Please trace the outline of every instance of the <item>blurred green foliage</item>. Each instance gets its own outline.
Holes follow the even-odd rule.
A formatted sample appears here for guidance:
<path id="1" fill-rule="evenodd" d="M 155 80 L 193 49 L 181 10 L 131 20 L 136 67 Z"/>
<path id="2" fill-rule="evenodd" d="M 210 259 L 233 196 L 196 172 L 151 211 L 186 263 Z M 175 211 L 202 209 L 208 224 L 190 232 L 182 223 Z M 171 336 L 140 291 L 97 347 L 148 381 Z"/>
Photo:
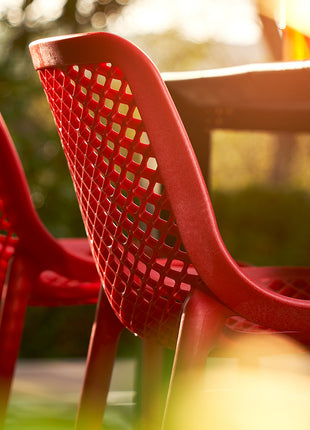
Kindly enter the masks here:
<path id="1" fill-rule="evenodd" d="M 86 357 L 92 325 L 95 313 L 95 305 L 88 305 L 86 306 L 75 306 L 48 308 L 50 309 L 40 307 L 28 308 L 28 314 L 26 320 L 25 328 L 21 345 L 20 355 L 24 358 L 45 358 Z M 136 356 L 140 348 L 140 340 L 127 331 L 124 331 L 121 337 L 118 353 L 121 357 Z"/>
<path id="2" fill-rule="evenodd" d="M 27 45 L 38 38 L 62 34 L 106 29 L 106 18 L 110 14 L 119 13 L 129 0 L 92 0 L 86 1 L 64 0 L 58 14 L 53 19 L 39 14 L 36 18 L 33 10 L 34 0 L 24 0 L 16 10 L 0 8 L 0 110 L 9 128 L 23 164 L 36 208 L 40 217 L 51 233 L 58 237 L 85 235 L 71 180 L 55 126 L 41 85 L 32 65 Z M 308 191 L 291 188 L 247 184 L 244 189 L 215 189 L 211 195 L 221 234 L 229 250 L 235 259 L 261 265 L 280 264 L 307 265 L 310 245 L 308 226 L 310 203 Z M 55 309 L 29 308 L 21 351 L 22 357 L 44 357 L 85 356 L 95 308 L 90 306 Z M 199 68 L 201 59 L 207 57 L 210 44 L 196 44 L 182 40 L 180 34 L 172 30 L 159 35 L 151 34 L 141 38 L 139 45 L 146 50 L 151 46 L 152 57 L 162 70 Z M 223 160 L 232 165 L 233 158 L 227 149 L 227 140 L 223 136 L 220 147 L 221 163 L 220 174 L 232 175 L 223 164 Z M 138 348 L 138 340 L 126 333 L 123 337 L 120 353 L 127 356 L 129 344 L 132 353 Z M 243 164 L 249 164 L 250 156 L 242 158 Z M 232 168 L 240 175 L 240 167 Z"/>
<path id="3" fill-rule="evenodd" d="M 39 38 L 64 34 L 94 30 L 92 26 L 95 21 L 98 29 L 104 29 L 109 15 L 119 13 L 128 2 L 127 0 L 94 0 L 88 1 L 66 0 L 59 2 L 46 2 L 45 9 L 33 0 L 25 0 L 19 3 L 13 2 L 7 2 L 0 6 L 0 110 L 12 135 L 23 165 L 31 191 L 34 203 L 43 222 L 54 235 L 60 237 L 85 235 L 71 181 L 63 153 L 60 147 L 59 139 L 41 84 L 32 64 L 28 48 L 30 42 Z"/>
<path id="4" fill-rule="evenodd" d="M 253 185 L 241 190 L 225 191 L 216 190 L 212 194 L 213 206 L 223 240 L 233 257 L 239 261 L 262 266 L 278 265 L 309 266 L 310 244 L 310 226 L 308 222 L 310 214 L 310 196 L 307 191 L 287 188 L 281 188 Z"/>

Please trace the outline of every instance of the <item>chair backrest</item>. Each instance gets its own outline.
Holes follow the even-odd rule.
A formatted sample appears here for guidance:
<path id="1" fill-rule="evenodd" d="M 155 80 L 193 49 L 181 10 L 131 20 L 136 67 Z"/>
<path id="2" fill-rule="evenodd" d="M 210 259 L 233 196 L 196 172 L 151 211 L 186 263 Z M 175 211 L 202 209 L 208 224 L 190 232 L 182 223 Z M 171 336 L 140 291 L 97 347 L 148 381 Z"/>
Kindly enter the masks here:
<path id="1" fill-rule="evenodd" d="M 63 247 L 46 229 L 40 220 L 33 204 L 25 175 L 15 147 L 2 116 L 0 115 L 0 236 L 0 285 L 2 286 L 6 275 L 7 265 L 17 248 L 21 249 L 29 258 L 33 257 L 39 269 L 56 270 L 59 274 L 81 280 L 90 280 L 90 273 L 94 272 L 94 280 L 96 279 L 95 272 L 92 268 L 93 264 L 92 257 L 81 256 Z"/>
<path id="2" fill-rule="evenodd" d="M 205 183 L 192 147 L 169 93 L 157 69 L 145 54 L 126 40 L 108 33 L 92 33 L 37 41 L 29 46 L 35 67 L 38 71 L 53 113 L 70 169 L 86 229 L 96 263 L 110 303 L 125 326 L 141 336 L 153 335 L 168 345 L 174 341 L 182 305 L 190 293 L 191 288 L 199 288 L 212 293 L 235 312 L 266 326 L 283 329 L 304 330 L 306 320 L 309 328 L 310 303 L 306 300 L 297 300 L 285 297 L 256 283 L 241 270 L 226 250 L 219 233 Z M 201 277 L 195 276 L 196 269 Z"/>

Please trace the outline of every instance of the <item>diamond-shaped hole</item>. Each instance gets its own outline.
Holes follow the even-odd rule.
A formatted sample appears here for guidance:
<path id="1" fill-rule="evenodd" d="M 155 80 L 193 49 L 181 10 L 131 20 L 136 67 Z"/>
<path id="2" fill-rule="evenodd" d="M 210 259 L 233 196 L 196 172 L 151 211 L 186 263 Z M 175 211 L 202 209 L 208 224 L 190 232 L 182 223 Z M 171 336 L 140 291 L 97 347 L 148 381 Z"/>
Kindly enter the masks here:
<path id="1" fill-rule="evenodd" d="M 174 247 L 176 243 L 177 239 L 175 236 L 168 234 L 167 235 L 165 239 L 165 244 L 169 246 L 170 247 Z"/>
<path id="2" fill-rule="evenodd" d="M 107 145 L 108 143 L 108 147 L 114 150 L 115 146 L 114 142 L 113 142 L 109 140 L 108 139 Z"/>
<path id="3" fill-rule="evenodd" d="M 160 230 L 156 229 L 157 228 L 152 228 L 151 233 L 152 238 L 157 239 L 155 240 L 159 240 L 161 234 Z"/>
<path id="4" fill-rule="evenodd" d="M 153 157 L 149 157 L 147 161 L 147 166 L 148 168 L 154 170 L 154 172 L 157 168 L 157 162 L 155 158 Z"/>
<path id="5" fill-rule="evenodd" d="M 122 84 L 122 81 L 118 79 L 113 78 L 111 82 L 111 88 L 117 91 L 119 91 L 120 88 Z"/>
<path id="6" fill-rule="evenodd" d="M 127 84 L 125 89 L 125 93 L 129 95 L 132 95 L 131 89 L 130 88 L 128 84 Z"/>
<path id="7" fill-rule="evenodd" d="M 96 133 L 96 138 L 100 141 L 102 141 L 102 135 L 98 133 Z"/>
<path id="8" fill-rule="evenodd" d="M 161 210 L 159 215 L 162 220 L 168 221 L 170 216 L 170 211 L 166 209 L 163 209 Z"/>
<path id="9" fill-rule="evenodd" d="M 127 198 L 128 197 L 128 193 L 125 189 L 121 189 L 121 195 Z"/>
<path id="10" fill-rule="evenodd" d="M 140 221 L 139 224 L 139 228 L 143 231 L 145 232 L 147 228 L 146 222 L 145 224 L 143 221 Z"/>
<path id="11" fill-rule="evenodd" d="M 92 75 L 92 72 L 90 70 L 86 69 L 84 72 L 84 76 L 88 78 L 89 79 L 91 79 Z"/>
<path id="12" fill-rule="evenodd" d="M 185 252 L 186 252 L 185 246 L 184 246 L 182 242 L 180 245 L 180 251 Z"/>
<path id="13" fill-rule="evenodd" d="M 114 169 L 117 173 L 121 173 L 122 169 L 121 170 L 121 166 L 117 165 L 119 164 L 114 163 Z"/>
<path id="14" fill-rule="evenodd" d="M 120 133 L 121 129 L 121 128 L 120 124 L 113 122 L 112 125 L 113 132 L 114 131 L 118 133 Z"/>
<path id="15" fill-rule="evenodd" d="M 141 199 L 135 196 L 133 196 L 133 202 L 135 205 L 140 207 L 142 202 Z"/>
<path id="16" fill-rule="evenodd" d="M 149 140 L 148 136 L 146 132 L 142 132 L 140 139 L 140 142 L 144 144 L 149 145 L 150 141 L 149 143 Z"/>
<path id="17" fill-rule="evenodd" d="M 140 164 L 141 164 L 142 160 L 143 159 L 142 154 L 135 152 L 134 151 L 132 158 L 135 163 Z"/>
<path id="18" fill-rule="evenodd" d="M 128 221 L 132 224 L 134 221 L 134 217 L 129 213 L 127 213 L 126 216 Z"/>
<path id="19" fill-rule="evenodd" d="M 99 118 L 101 124 L 105 126 L 107 125 L 107 119 L 104 117 L 100 116 L 100 120 Z"/>
<path id="20" fill-rule="evenodd" d="M 104 104 L 108 109 L 112 109 L 114 104 L 113 100 L 106 98 L 104 102 Z"/>
<path id="21" fill-rule="evenodd" d="M 134 173 L 133 173 L 129 171 L 127 171 L 126 174 L 127 179 L 132 182 L 134 182 L 135 178 L 135 177 Z"/>
<path id="22" fill-rule="evenodd" d="M 125 135 L 128 138 L 132 140 L 134 139 L 136 134 L 136 130 L 133 129 L 128 127 L 126 130 Z"/>
<path id="23" fill-rule="evenodd" d="M 122 147 L 120 147 L 119 151 L 122 156 L 127 157 L 128 153 L 128 150 L 126 148 Z"/>
<path id="24" fill-rule="evenodd" d="M 133 112 L 133 118 L 136 119 L 141 120 L 141 116 L 139 111 L 137 107 L 136 107 Z"/>
<path id="25" fill-rule="evenodd" d="M 162 195 L 163 193 L 163 185 L 160 183 L 156 182 L 153 188 L 154 192 L 155 193 L 159 195 Z"/>
<path id="26" fill-rule="evenodd" d="M 98 74 L 100 75 L 97 75 L 97 79 L 96 79 L 98 84 L 104 86 L 106 82 L 106 77 L 102 75 Z"/>
<path id="27" fill-rule="evenodd" d="M 118 112 L 123 115 L 127 115 L 129 108 L 130 107 L 126 104 L 120 103 L 118 108 Z"/>
<path id="28" fill-rule="evenodd" d="M 138 268 L 141 273 L 145 274 L 147 269 L 147 267 L 144 263 L 140 261 L 138 264 Z"/>
<path id="29" fill-rule="evenodd" d="M 145 189 L 148 189 L 150 182 L 147 178 L 142 178 L 144 177 L 140 178 L 139 183 L 140 186 Z"/>
<path id="30" fill-rule="evenodd" d="M 146 207 L 146 211 L 151 214 L 154 214 L 155 210 L 155 205 L 151 204 L 152 203 L 147 203 Z"/>
<path id="31" fill-rule="evenodd" d="M 173 288 L 175 285 L 176 281 L 174 279 L 167 276 L 164 279 L 164 284 L 171 288 Z"/>

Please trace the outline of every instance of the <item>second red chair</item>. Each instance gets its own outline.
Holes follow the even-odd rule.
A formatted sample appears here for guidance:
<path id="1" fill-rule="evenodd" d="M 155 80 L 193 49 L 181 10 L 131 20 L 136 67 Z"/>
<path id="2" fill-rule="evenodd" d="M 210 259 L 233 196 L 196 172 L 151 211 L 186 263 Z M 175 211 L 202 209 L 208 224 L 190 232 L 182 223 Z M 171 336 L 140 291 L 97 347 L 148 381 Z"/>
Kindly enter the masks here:
<path id="1" fill-rule="evenodd" d="M 26 311 L 28 306 L 55 306 L 76 305 L 96 303 L 100 288 L 100 282 L 89 247 L 88 241 L 84 238 L 56 239 L 47 231 L 41 222 L 34 208 L 25 176 L 17 153 L 2 116 L 0 116 L 0 273 L 0 291 L 1 295 L 0 312 L 0 429 L 4 423 L 11 385 L 22 336 Z M 111 325 L 114 318 L 114 314 L 111 319 Z"/>

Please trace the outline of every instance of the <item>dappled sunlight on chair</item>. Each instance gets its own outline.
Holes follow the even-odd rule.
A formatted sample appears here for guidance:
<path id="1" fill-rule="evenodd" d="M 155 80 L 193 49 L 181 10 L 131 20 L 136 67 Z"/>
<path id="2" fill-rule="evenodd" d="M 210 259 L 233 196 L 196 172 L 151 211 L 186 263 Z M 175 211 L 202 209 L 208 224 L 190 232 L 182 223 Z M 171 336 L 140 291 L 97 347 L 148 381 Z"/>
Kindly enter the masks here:
<path id="1" fill-rule="evenodd" d="M 106 33 L 91 33 L 43 40 L 31 44 L 30 51 L 53 113 L 71 174 L 91 248 L 104 288 L 105 294 L 122 325 L 148 342 L 155 342 L 176 350 L 166 410 L 164 428 L 170 423 L 179 404 L 178 398 L 184 379 L 204 369 L 207 357 L 224 329 L 227 318 L 238 316 L 249 331 L 268 329 L 284 332 L 306 343 L 310 341 L 310 312 L 309 289 L 310 269 L 290 268 L 288 274 L 282 267 L 264 268 L 239 265 L 228 253 L 218 230 L 207 188 L 189 138 L 161 75 L 148 57 L 131 43 L 115 35 Z M 100 366 L 91 364 L 96 358 L 95 350 L 106 341 L 98 335 L 91 348 L 76 428 L 101 428 L 108 384 L 97 387 L 94 374 L 100 375 Z M 288 281 L 294 286 L 293 293 L 277 287 Z M 88 402 L 95 392 L 101 402 Z M 146 402 L 153 402 L 150 389 Z M 153 425 L 145 419 L 147 429 Z M 101 327 L 97 319 L 96 328 Z"/>

